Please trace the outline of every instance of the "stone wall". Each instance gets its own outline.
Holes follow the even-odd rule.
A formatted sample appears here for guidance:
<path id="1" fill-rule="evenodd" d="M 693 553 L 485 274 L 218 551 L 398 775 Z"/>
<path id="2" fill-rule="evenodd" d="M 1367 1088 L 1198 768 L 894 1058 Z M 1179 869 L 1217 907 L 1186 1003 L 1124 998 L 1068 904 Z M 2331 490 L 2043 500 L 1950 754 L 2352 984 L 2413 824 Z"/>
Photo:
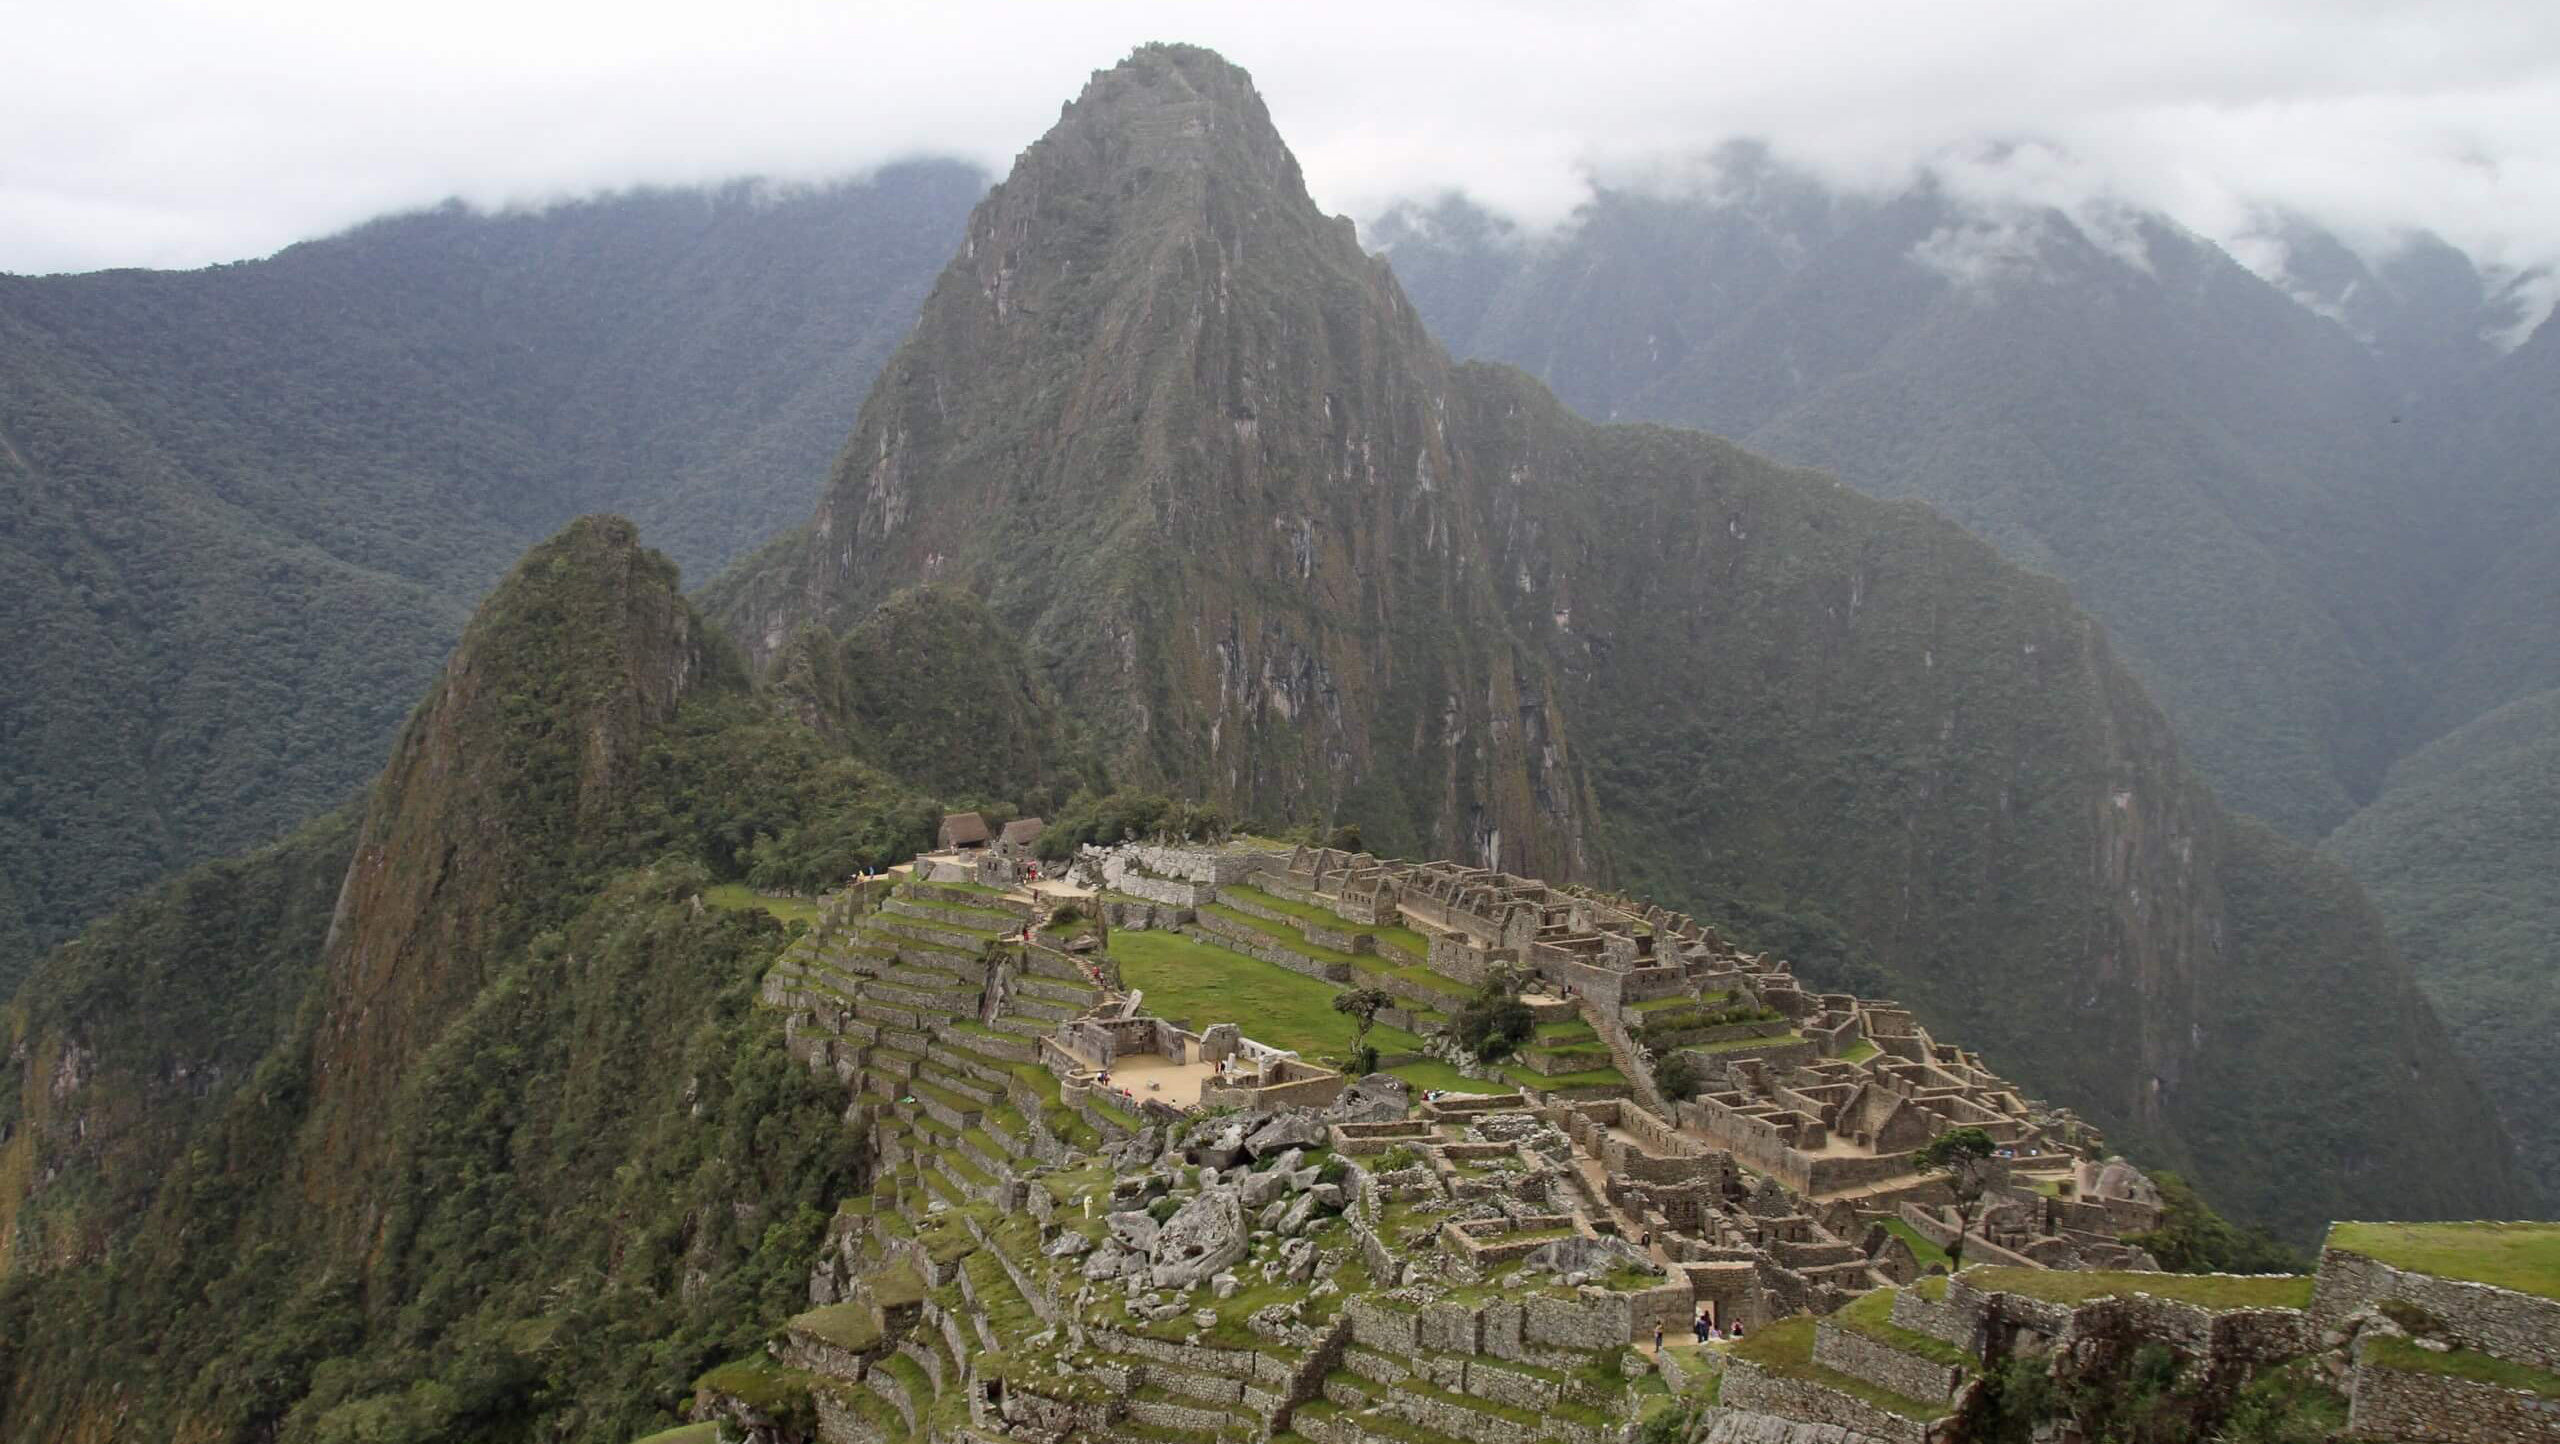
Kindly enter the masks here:
<path id="1" fill-rule="evenodd" d="M 2448 1375 L 2401 1371 L 2360 1363 L 2352 1384 L 2349 1433 L 2360 1438 L 2442 1441 L 2446 1444 L 2560 1444 L 2560 1401 Z"/>
<path id="2" fill-rule="evenodd" d="M 1454 934 L 1435 934 L 1430 939 L 1426 963 L 1431 970 L 1473 988 L 1482 985 L 1496 958 Z"/>
<path id="3" fill-rule="evenodd" d="M 1965 1381 L 1965 1370 L 1906 1351 L 1839 1324 L 1826 1321 L 1817 1326 L 1814 1362 L 1913 1400 L 1941 1406 L 1950 1403 Z"/>
<path id="4" fill-rule="evenodd" d="M 1780 1415 L 1797 1421 L 1811 1421 L 1895 1444 L 1936 1444 L 1946 1435 L 1929 1423 L 1879 1409 L 1847 1393 L 1815 1383 L 1772 1375 L 1744 1358 L 1729 1360 L 1721 1388 L 1720 1402 L 1725 1408 Z"/>
<path id="5" fill-rule="evenodd" d="M 2399 1269 L 2345 1249 L 2329 1248 L 2323 1250 L 2310 1314 L 2321 1329 L 2335 1329 L 2354 1311 L 2385 1299 L 2397 1299 L 2422 1308 L 2442 1321 L 2447 1340 L 2488 1354 L 2560 1373 L 2560 1302 L 2487 1285 L 2454 1280 Z"/>
<path id="6" fill-rule="evenodd" d="M 1194 927 L 1212 937 L 1218 945 L 1303 975 L 1338 984 L 1349 982 L 1352 970 L 1349 964 L 1323 962 L 1292 950 L 1260 930 L 1212 914 L 1202 913 L 1194 919 Z"/>

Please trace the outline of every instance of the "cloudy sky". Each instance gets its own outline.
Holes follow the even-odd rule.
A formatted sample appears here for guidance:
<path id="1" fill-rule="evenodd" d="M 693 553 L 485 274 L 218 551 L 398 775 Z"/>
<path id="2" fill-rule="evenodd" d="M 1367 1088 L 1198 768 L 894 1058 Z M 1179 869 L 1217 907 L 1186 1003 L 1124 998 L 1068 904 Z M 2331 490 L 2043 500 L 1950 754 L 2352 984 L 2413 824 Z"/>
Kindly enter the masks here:
<path id="1" fill-rule="evenodd" d="M 459 196 L 482 204 L 526 203 L 637 183 L 838 176 L 914 153 L 956 154 L 998 169 L 1051 122 L 1088 73 L 1150 38 L 1208 43 L 1252 70 L 1324 205 L 1365 218 L 1400 196 L 1460 189 L 1537 227 L 1563 218 L 1593 180 L 1678 185 L 1684 156 L 1744 135 L 1848 185 L 1883 186 L 1990 142 L 2035 158 L 2032 167 L 1974 183 L 2071 203 L 2102 195 L 2160 208 L 2217 240 L 2244 237 L 2272 207 L 2303 212 L 2373 247 L 2410 227 L 2430 227 L 2492 264 L 2521 269 L 2560 260 L 2560 0 L 2225 0 L 2221 3 L 1928 0 L 1846 3 L 1457 0 L 913 5 L 736 0 L 723 3 L 336 0 L 12 0 L 16 63 L 0 103 L 0 271 L 196 265 L 252 256 L 386 212 Z"/>

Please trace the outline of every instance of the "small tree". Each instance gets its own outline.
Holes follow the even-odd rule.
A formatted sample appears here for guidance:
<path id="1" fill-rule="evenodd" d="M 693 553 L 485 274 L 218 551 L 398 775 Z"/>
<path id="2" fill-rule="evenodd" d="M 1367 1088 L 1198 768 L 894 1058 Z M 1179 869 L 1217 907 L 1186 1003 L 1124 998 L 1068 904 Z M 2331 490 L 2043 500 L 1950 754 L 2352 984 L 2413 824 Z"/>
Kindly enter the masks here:
<path id="1" fill-rule="evenodd" d="M 1351 1017 L 1355 1021 L 1354 1056 L 1375 1058 L 1374 1051 L 1367 1048 L 1366 1038 L 1378 1014 L 1395 1003 L 1394 996 L 1377 987 L 1365 986 L 1337 993 L 1332 1000 L 1333 1010 Z"/>
<path id="2" fill-rule="evenodd" d="M 1652 1073 L 1655 1086 L 1669 1101 L 1676 1102 L 1693 1097 L 1705 1081 L 1703 1073 L 1693 1057 L 1685 1052 L 1675 1051 L 1654 1064 Z"/>
<path id="3" fill-rule="evenodd" d="M 1978 1127 L 1963 1127 L 1943 1131 L 1913 1155 L 1915 1165 L 1922 1173 L 1945 1175 L 1953 1194 L 1959 1223 L 1957 1235 L 1948 1249 L 1950 1273 L 1961 1268 L 1965 1236 L 1991 1183 L 1996 1145 L 1986 1131 Z"/>
<path id="4" fill-rule="evenodd" d="M 1452 1019 L 1452 1030 L 1459 1041 L 1481 1062 L 1492 1063 L 1510 1055 L 1534 1033 L 1536 1017 L 1518 995 L 1516 982 L 1509 974 L 1497 972 Z"/>

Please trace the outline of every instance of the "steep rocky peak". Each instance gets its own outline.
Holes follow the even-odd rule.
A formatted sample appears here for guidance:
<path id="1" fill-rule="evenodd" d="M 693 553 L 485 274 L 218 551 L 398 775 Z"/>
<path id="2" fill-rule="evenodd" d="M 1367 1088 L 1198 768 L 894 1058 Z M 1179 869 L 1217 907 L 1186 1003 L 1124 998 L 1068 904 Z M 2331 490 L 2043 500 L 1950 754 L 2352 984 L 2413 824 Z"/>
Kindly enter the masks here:
<path id="1" fill-rule="evenodd" d="M 412 716 L 369 799 L 326 943 L 327 1003 L 314 1051 L 320 1097 L 337 1104 L 324 1169 L 381 1137 L 366 1116 L 479 987 L 496 956 L 566 898 L 591 859 L 613 848 L 640 751 L 688 692 L 723 674 L 705 645 L 705 629 L 680 592 L 676 565 L 640 544 L 636 528 L 622 517 L 585 516 L 531 551 L 478 610 L 439 680 Z"/>

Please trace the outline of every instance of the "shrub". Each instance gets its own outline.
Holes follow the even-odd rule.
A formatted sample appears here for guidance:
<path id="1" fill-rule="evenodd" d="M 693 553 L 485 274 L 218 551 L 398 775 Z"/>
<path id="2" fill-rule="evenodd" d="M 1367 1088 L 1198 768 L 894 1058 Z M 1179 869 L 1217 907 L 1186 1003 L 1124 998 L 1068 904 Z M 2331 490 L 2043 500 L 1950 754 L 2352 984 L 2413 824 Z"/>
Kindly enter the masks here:
<path id="1" fill-rule="evenodd" d="M 1676 1101 L 1693 1097 L 1704 1084 L 1703 1071 L 1692 1056 L 1676 1051 L 1654 1064 L 1653 1075 L 1655 1086 L 1669 1099 Z"/>
<path id="2" fill-rule="evenodd" d="M 1502 993 L 1489 988 L 1467 1003 L 1452 1020 L 1452 1030 L 1458 1041 L 1481 1061 L 1492 1062 L 1511 1056 L 1534 1032 L 1535 1019 L 1529 1008 L 1515 995 Z"/>

